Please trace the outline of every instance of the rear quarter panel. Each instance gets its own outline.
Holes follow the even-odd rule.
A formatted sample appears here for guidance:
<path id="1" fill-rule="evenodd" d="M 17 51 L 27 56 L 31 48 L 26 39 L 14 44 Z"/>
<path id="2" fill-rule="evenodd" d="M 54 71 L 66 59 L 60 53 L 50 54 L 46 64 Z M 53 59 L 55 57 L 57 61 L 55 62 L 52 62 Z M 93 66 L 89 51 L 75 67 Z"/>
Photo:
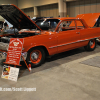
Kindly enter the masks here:
<path id="1" fill-rule="evenodd" d="M 80 30 L 81 32 L 80 31 L 81 35 L 81 40 L 87 40 L 100 37 L 100 28 L 89 28 Z"/>

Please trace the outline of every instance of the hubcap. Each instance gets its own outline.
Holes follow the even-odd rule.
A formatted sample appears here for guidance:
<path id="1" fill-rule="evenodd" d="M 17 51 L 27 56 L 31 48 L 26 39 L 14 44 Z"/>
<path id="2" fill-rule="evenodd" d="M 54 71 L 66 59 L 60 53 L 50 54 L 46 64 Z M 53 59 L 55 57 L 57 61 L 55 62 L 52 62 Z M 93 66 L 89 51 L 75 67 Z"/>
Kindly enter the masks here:
<path id="1" fill-rule="evenodd" d="M 91 40 L 90 43 L 90 47 L 93 48 L 95 47 L 95 40 Z"/>
<path id="2" fill-rule="evenodd" d="M 40 62 L 42 58 L 42 54 L 40 50 L 35 50 L 31 52 L 30 57 L 30 61 L 35 64 L 39 63 Z"/>
<path id="3" fill-rule="evenodd" d="M 90 41 L 90 46 L 92 46 L 93 45 L 93 41 Z"/>
<path id="4" fill-rule="evenodd" d="M 39 56 L 39 53 L 35 52 L 34 51 L 31 55 L 31 59 L 33 60 L 37 60 Z"/>

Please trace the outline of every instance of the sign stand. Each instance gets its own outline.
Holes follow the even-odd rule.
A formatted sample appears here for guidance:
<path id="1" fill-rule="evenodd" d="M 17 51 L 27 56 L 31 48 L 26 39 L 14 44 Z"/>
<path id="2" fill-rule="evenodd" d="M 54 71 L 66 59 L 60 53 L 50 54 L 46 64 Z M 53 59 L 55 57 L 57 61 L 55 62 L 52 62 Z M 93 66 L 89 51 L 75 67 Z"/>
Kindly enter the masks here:
<path id="1" fill-rule="evenodd" d="M 20 63 L 20 57 L 22 56 L 23 61 L 24 59 L 25 64 L 27 67 L 30 73 L 31 70 L 29 65 L 28 67 L 28 65 L 25 60 L 22 54 L 21 54 L 23 46 L 24 39 L 22 38 L 11 38 L 10 41 L 8 50 L 7 55 L 6 62 L 4 62 L 5 64 L 10 65 L 14 65 L 15 69 L 17 65 L 18 66 L 22 66 L 18 63 Z"/>
<path id="2" fill-rule="evenodd" d="M 30 73 L 30 71 L 31 71 L 28 65 L 23 56 L 24 55 L 21 55 L 25 63 L 25 64 L 27 67 Z M 13 65 L 14 65 L 15 69 L 16 67 L 17 66 L 21 66 L 23 65 L 19 65 L 11 64 L 6 62 L 2 62 L 4 63 L 8 65 L 8 66 Z"/>
<path id="3" fill-rule="evenodd" d="M 4 63 L 7 64 L 3 66 L 3 69 L 1 77 L 7 79 L 14 81 L 17 81 L 18 76 L 19 72 L 19 68 L 15 68 L 18 66 L 23 66 L 21 65 L 20 64 L 20 60 L 21 56 L 23 60 L 24 60 L 25 64 L 27 67 L 30 73 L 31 69 L 31 64 L 28 65 L 24 58 L 22 54 L 22 51 L 24 39 L 22 38 L 11 38 L 10 41 L 7 54 L 6 61 L 2 63 Z"/>
<path id="4" fill-rule="evenodd" d="M 24 59 L 25 64 L 27 67 L 30 73 L 30 71 L 31 71 L 29 67 L 24 58 L 22 54 L 23 61 Z"/>

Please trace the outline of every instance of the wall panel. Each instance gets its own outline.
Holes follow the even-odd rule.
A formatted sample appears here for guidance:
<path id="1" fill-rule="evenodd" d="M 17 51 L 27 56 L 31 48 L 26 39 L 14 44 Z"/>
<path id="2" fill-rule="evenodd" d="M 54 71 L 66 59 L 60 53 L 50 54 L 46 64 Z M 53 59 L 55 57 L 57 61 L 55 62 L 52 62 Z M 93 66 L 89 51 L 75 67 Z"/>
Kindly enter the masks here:
<path id="1" fill-rule="evenodd" d="M 69 18 L 70 14 L 70 3 L 66 3 L 67 5 L 66 12 L 67 10 L 67 15 Z"/>
<path id="2" fill-rule="evenodd" d="M 53 5 L 49 5 L 38 7 L 39 15 L 41 17 L 58 17 L 58 4 L 51 4 Z"/>
<path id="3" fill-rule="evenodd" d="M 100 0 L 81 0 L 79 1 L 71 2 L 67 3 L 67 13 L 70 17 L 74 17 L 78 14 L 91 13 L 95 13 L 100 12 Z"/>
<path id="4" fill-rule="evenodd" d="M 50 15 L 47 17 L 52 16 L 53 16 L 54 12 L 53 9 L 53 5 L 50 5 Z"/>
<path id="5" fill-rule="evenodd" d="M 96 11 L 97 9 L 97 0 L 91 0 L 91 13 L 94 13 L 98 11 Z"/>
<path id="6" fill-rule="evenodd" d="M 75 2 L 75 6 L 76 4 L 75 9 L 75 16 L 79 14 L 80 11 L 79 2 Z"/>
<path id="7" fill-rule="evenodd" d="M 22 9 L 23 12 L 28 16 L 30 16 L 30 18 L 34 17 L 34 8 L 32 7 L 30 8 Z"/>
<path id="8" fill-rule="evenodd" d="M 81 14 L 85 13 L 85 8 L 84 4 L 85 6 L 85 1 L 84 0 L 80 2 L 79 3 L 79 10 L 80 8 L 79 14 Z"/>
<path id="9" fill-rule="evenodd" d="M 74 7 L 75 3 L 71 2 L 70 5 L 70 12 L 69 16 L 74 17 L 75 15 L 75 5 Z"/>
<path id="10" fill-rule="evenodd" d="M 58 0 L 18 0 L 18 7 L 21 9 L 32 7 L 37 6 L 49 5 L 50 4 L 58 3 Z"/>
<path id="11" fill-rule="evenodd" d="M 18 3 L 17 0 L 0 0 L 0 4 L 13 4 L 17 6 Z"/>
<path id="12" fill-rule="evenodd" d="M 100 0 L 97 0 L 97 7 L 96 11 L 97 13 L 100 12 Z"/>
<path id="13" fill-rule="evenodd" d="M 89 0 L 85 0 L 85 6 L 84 4 L 85 10 L 84 8 L 85 12 L 86 13 L 91 13 L 91 1 Z"/>

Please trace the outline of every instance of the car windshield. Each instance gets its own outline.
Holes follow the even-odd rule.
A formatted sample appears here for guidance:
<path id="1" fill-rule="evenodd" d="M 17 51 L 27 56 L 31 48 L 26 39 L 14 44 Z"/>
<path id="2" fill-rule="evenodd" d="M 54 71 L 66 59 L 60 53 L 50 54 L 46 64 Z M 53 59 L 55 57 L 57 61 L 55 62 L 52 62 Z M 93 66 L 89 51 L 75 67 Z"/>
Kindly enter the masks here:
<path id="1" fill-rule="evenodd" d="M 35 23 L 43 30 L 45 30 L 54 31 L 56 27 L 60 20 L 58 19 L 40 19 L 42 20 L 37 20 Z"/>

